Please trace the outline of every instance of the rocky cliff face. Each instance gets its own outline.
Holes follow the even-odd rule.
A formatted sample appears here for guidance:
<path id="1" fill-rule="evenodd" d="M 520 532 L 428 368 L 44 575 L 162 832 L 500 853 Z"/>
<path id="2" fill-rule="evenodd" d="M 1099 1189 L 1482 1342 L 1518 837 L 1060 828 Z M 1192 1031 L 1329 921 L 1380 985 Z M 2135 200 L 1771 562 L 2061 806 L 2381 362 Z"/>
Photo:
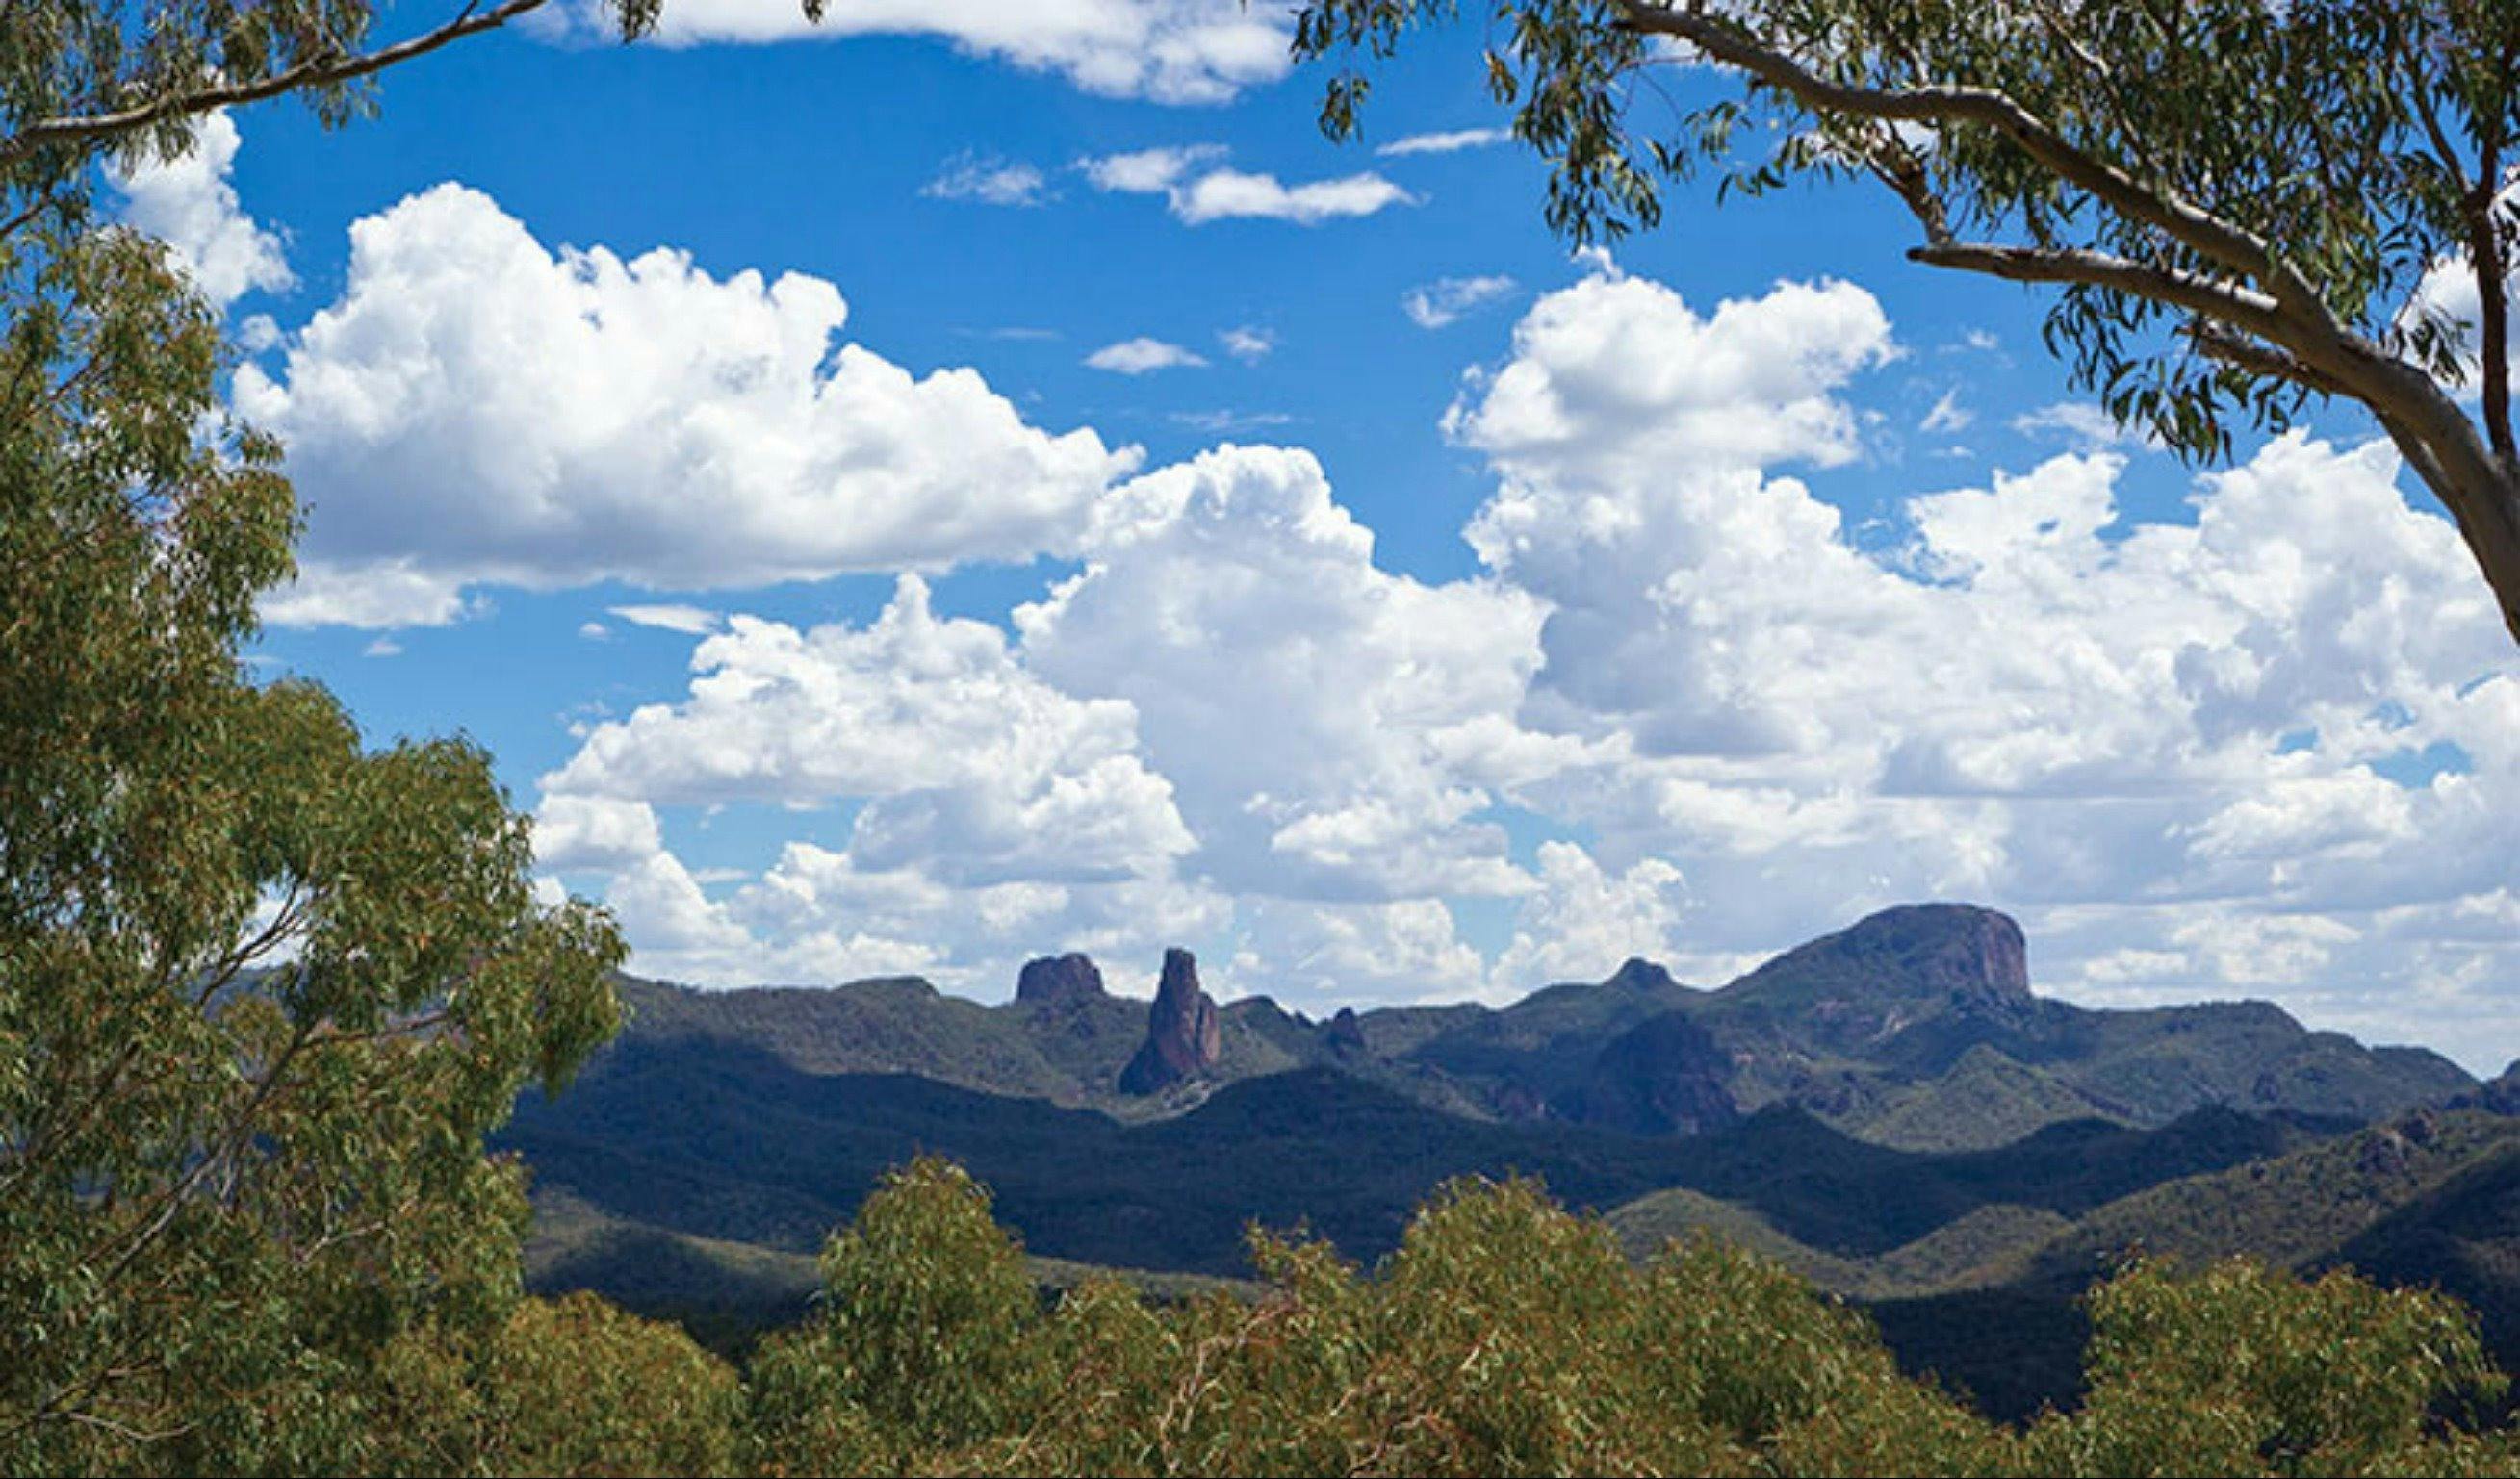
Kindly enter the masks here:
<path id="1" fill-rule="evenodd" d="M 1797 1049 L 1862 1056 L 1893 1037 L 1930 1019 L 1949 1018 L 1985 1023 L 2026 1022 L 2041 1007 L 2029 988 L 2023 933 L 2012 919 L 1995 911 L 1961 905 L 1926 905 L 1892 908 L 1779 957 L 1718 992 L 1727 1007 L 1751 1009 Z"/>
<path id="2" fill-rule="evenodd" d="M 1857 988 L 1875 995 L 1919 1000 L 1945 996 L 1957 1004 L 1989 1005 L 2030 999 L 2023 932 L 2011 919 L 1995 911 L 1964 905 L 1938 904 L 1897 907 L 1874 914 L 1847 929 L 1795 948 L 1725 989 L 1730 994 L 1806 995 L 1811 987 Z"/>
<path id="3" fill-rule="evenodd" d="M 1097 965 L 1084 954 L 1071 954 L 1033 960 L 1020 968 L 1015 997 L 1018 1004 L 1041 1007 L 1101 999 L 1104 994 L 1102 979 Z"/>
<path id="4" fill-rule="evenodd" d="M 1136 1096 L 1151 1094 L 1214 1067 L 1222 1053 L 1221 1022 L 1217 1007 L 1199 986 L 1193 955 L 1177 947 L 1166 952 L 1157 994 L 1150 1013 L 1147 1040 L 1124 1068 L 1117 1083 L 1121 1093 Z"/>

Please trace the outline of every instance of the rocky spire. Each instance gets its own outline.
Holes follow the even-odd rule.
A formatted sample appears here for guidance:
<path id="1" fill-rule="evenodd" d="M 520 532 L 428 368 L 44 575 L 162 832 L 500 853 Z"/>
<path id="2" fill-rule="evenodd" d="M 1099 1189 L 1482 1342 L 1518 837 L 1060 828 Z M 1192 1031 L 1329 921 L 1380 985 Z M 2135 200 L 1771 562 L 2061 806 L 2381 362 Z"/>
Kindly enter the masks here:
<path id="1" fill-rule="evenodd" d="M 1020 1005 L 1047 1006 L 1099 999 L 1104 995 L 1102 979 L 1099 969 L 1087 955 L 1072 953 L 1064 956 L 1040 958 L 1027 963 L 1019 973 L 1015 999 Z"/>
<path id="2" fill-rule="evenodd" d="M 1193 955 L 1175 947 L 1166 952 L 1158 991 L 1150 1012 L 1148 1038 L 1119 1076 L 1118 1089 L 1126 1095 L 1148 1095 L 1198 1074 L 1215 1065 L 1221 1055 L 1221 1020 L 1216 1005 L 1199 986 Z"/>

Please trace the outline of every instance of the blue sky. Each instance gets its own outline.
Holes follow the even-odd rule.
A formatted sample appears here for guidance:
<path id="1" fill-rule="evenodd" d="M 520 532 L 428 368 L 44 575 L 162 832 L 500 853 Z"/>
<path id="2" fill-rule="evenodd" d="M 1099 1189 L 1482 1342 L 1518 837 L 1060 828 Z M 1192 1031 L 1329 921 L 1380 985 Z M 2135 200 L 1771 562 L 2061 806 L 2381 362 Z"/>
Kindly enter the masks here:
<path id="1" fill-rule="evenodd" d="M 238 410 L 285 434 L 309 517 L 304 583 L 271 601 L 257 661 L 332 685 L 376 739 L 462 730 L 491 746 L 560 885 L 610 902 L 649 972 L 714 984 L 833 981 L 904 969 L 996 1000 L 1027 955 L 1086 948 L 1120 986 L 1148 990 L 1163 944 L 1197 947 L 1211 984 L 1321 1012 L 1343 1003 L 1508 995 L 1648 955 L 1706 984 L 1890 901 L 1967 897 L 2021 917 L 2042 989 L 2107 1006 L 2257 995 L 2368 1039 L 2428 1042 L 2484 1070 L 2519 1053 L 2520 668 L 2449 527 L 2348 415 L 2239 451 L 2239 470 L 2203 478 L 2101 426 L 2038 345 L 2035 294 L 1907 265 L 1902 218 L 1857 186 L 1714 205 L 1711 189 L 1675 191 L 1664 228 L 1578 258 L 1542 227 L 1543 165 L 1511 143 L 1389 147 L 1502 124 L 1465 26 L 1379 72 L 1364 143 L 1333 147 L 1313 126 L 1322 76 L 1283 65 L 1280 17 L 1221 0 L 850 7 L 813 34 L 769 0 L 700 0 L 656 42 L 623 49 L 551 23 L 465 44 L 388 75 L 379 116 L 331 134 L 286 104 L 224 116 L 189 160 L 130 180 L 128 217 L 185 253 L 254 351 L 235 380 Z M 1675 96 L 1723 83 L 1678 68 Z"/>

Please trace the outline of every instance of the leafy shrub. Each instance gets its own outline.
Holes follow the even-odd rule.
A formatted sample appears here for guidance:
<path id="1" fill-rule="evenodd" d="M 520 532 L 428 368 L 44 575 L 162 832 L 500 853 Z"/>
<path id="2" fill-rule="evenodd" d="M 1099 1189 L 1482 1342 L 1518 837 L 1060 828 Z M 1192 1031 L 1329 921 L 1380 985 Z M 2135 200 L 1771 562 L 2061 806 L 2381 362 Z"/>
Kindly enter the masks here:
<path id="1" fill-rule="evenodd" d="M 462 1337 L 436 1325 L 408 1332 L 381 1356 L 373 1430 L 381 1445 L 370 1465 L 389 1472 L 565 1475 L 702 1475 L 728 1472 L 735 1462 L 742 1392 L 735 1370 L 700 1348 L 681 1328 L 629 1316 L 595 1297 L 581 1294 L 520 1303 L 492 1337 L 468 1351 Z"/>
<path id="2" fill-rule="evenodd" d="M 2495 1448 L 2444 1441 L 2445 1418 L 2473 1413 L 2498 1398 L 2504 1383 L 2484 1353 L 2472 1317 L 2452 1300 L 2425 1291 L 2390 1291 L 2342 1272 L 2306 1282 L 2248 1261 L 2229 1259 L 2190 1275 L 2161 1261 L 2133 1263 L 2092 1294 L 2094 1333 L 2085 1359 L 2091 1393 L 2079 1413 L 2043 1422 L 2030 1438 L 2036 1461 L 2059 1471 L 2105 1474 L 2442 1472 L 2452 1463 L 2497 1463 Z M 2498 1460 L 2507 1469 L 2511 1453 L 2506 1440 Z"/>
<path id="3" fill-rule="evenodd" d="M 1567 1214 L 1531 1182 L 1456 1181 L 1421 1206 L 1396 1252 L 1369 1275 L 1318 1240 L 1252 1234 L 1263 1292 L 1249 1300 L 1222 1292 L 1161 1308 L 1116 1280 L 1088 1281 L 1043 1313 L 1012 1237 L 990 1222 L 986 1190 L 948 1163 L 923 1159 L 892 1177 L 824 1252 L 824 1307 L 806 1327 L 768 1343 L 751 1371 L 754 1455 L 769 1472 L 1219 1474 L 2274 1474 L 2512 1473 L 2516 1459 L 2508 1435 L 2475 1430 L 2502 1388 L 2465 1313 L 2452 1300 L 2332 1275 L 2312 1284 L 2238 1262 L 2187 1274 L 2158 1262 L 2131 1266 L 2093 1295 L 2089 1404 L 2016 1434 L 1899 1370 L 1868 1318 L 1762 1257 L 1705 1235 L 1672 1243 L 1640 1267 L 1598 1220 Z"/>

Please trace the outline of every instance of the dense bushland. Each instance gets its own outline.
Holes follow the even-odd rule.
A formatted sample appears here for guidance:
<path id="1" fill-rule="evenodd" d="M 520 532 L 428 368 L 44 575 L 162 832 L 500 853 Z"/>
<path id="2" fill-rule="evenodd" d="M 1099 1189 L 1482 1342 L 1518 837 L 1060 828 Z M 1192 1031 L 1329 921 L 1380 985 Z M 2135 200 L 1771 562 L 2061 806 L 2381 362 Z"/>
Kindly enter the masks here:
<path id="1" fill-rule="evenodd" d="M 2118 1474 L 2515 1472 L 2520 1450 L 2484 1420 L 2503 1392 L 2465 1311 L 2436 1294 L 2386 1291 L 2344 1274 L 2309 1283 L 2236 1261 L 2183 1271 L 2159 1262 L 2130 1265 L 2092 1295 L 2088 1402 L 2015 1431 L 1983 1420 L 1954 1395 L 1902 1375 L 1864 1317 L 1766 1260 L 1710 1237 L 1676 1242 L 1639 1266 L 1598 1221 L 1567 1214 L 1531 1183 L 1454 1183 L 1421 1207 L 1399 1250 L 1368 1275 L 1321 1243 L 1254 1234 L 1253 1253 L 1267 1292 L 1251 1301 L 1221 1293 L 1156 1309 L 1117 1282 L 1088 1284 L 1046 1308 L 1033 1296 L 1017 1243 L 991 1221 L 987 1191 L 952 1164 L 924 1159 L 896 1174 L 823 1253 L 824 1303 L 811 1322 L 768 1341 L 751 1364 L 741 1449 L 764 1472 Z"/>
<path id="2" fill-rule="evenodd" d="M 188 1438 L 180 1457 L 214 1469 L 289 1453 L 385 1473 L 1794 1474 L 2506 1474 L 2520 1472 L 2520 1446 L 2490 1420 L 2504 1392 L 2465 1310 L 2438 1294 L 2385 1290 L 2342 1273 L 2311 1283 L 2245 1263 L 2130 1265 L 2092 1294 L 2086 1403 L 2015 1430 L 1980 1418 L 1959 1397 L 1902 1374 L 1864 1316 L 1761 1257 L 1709 1236 L 1678 1241 L 1633 1264 L 1601 1222 L 1563 1212 L 1532 1182 L 1460 1181 L 1422 1206 L 1399 1250 L 1369 1274 L 1319 1242 L 1254 1232 L 1259 1297 L 1220 1292 L 1159 1306 L 1115 1279 L 1090 1281 L 1047 1303 L 981 1186 L 954 1164 L 925 1158 L 896 1173 L 822 1253 L 823 1296 L 808 1322 L 766 1339 L 742 1375 L 676 1327 L 631 1318 L 589 1296 L 517 1302 L 502 1319 L 415 1325 L 325 1391 L 295 1390 L 256 1414 L 251 1448 L 228 1455 Z M 94 1428 L 44 1456 L 62 1470 L 150 1471 L 178 1455 L 129 1433 Z M 324 1441 L 282 1441 L 296 1426 Z"/>

